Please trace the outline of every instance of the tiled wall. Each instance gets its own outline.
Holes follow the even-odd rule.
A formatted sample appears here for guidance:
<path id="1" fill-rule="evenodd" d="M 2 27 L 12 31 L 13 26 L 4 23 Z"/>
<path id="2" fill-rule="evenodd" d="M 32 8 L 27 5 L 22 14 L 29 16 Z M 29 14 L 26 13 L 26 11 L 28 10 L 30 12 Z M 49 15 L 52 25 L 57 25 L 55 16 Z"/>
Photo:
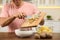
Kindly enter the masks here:
<path id="1" fill-rule="evenodd" d="M 49 20 L 45 20 L 45 24 L 43 25 L 50 27 L 52 28 L 50 29 L 54 30 L 52 31 L 56 33 L 60 33 L 60 21 Z"/>
<path id="2" fill-rule="evenodd" d="M 45 24 L 44 25 L 48 27 L 51 27 L 54 33 L 60 33 L 60 21 L 54 21 L 48 20 L 50 21 L 45 20 Z M 0 32 L 8 32 L 8 28 L 7 30 L 8 26 L 4 27 L 2 28 L 1 26 L 0 28 Z M 37 31 L 35 29 L 32 30 Z"/>

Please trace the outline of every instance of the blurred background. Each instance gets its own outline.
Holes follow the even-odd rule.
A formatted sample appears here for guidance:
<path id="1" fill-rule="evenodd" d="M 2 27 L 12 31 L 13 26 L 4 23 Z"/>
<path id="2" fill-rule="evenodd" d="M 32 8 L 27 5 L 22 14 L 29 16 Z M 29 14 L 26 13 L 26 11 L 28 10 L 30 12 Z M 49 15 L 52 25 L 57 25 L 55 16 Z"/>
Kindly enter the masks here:
<path id="1" fill-rule="evenodd" d="M 44 25 L 49 26 L 53 28 L 53 32 L 58 33 L 60 33 L 60 0 L 22 0 L 28 2 L 29 2 L 33 4 L 42 12 L 43 12 L 47 13 L 44 19 L 45 21 Z M 9 3 L 10 3 L 10 0 L 0 0 L 0 14 L 2 9 L 2 8 L 4 4 Z M 7 32 L 7 27 L 2 28 L 1 26 L 0 28 L 0 32 Z"/>

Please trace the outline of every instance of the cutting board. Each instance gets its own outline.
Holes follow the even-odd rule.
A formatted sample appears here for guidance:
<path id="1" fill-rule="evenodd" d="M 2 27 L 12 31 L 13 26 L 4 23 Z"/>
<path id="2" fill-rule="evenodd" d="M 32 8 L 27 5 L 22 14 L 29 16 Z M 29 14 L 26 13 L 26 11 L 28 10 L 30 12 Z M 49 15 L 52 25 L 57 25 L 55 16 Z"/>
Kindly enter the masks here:
<path id="1" fill-rule="evenodd" d="M 41 11 L 40 17 L 30 23 L 29 23 L 28 19 L 26 20 L 25 21 L 21 26 L 22 27 L 37 27 L 37 25 L 41 22 L 44 17 L 46 13 L 42 12 Z"/>
<path id="2" fill-rule="evenodd" d="M 21 27 L 36 27 L 38 25 L 36 24 L 40 24 L 38 23 L 37 22 L 38 18 L 37 20 L 31 22 L 27 20 L 23 23 Z"/>

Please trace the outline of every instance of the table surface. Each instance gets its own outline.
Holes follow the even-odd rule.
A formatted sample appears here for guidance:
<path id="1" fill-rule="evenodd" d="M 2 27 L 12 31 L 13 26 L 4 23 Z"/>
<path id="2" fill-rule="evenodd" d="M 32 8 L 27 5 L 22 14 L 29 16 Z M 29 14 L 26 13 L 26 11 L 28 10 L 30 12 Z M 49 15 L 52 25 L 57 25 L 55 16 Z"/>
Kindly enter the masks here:
<path id="1" fill-rule="evenodd" d="M 7 33 L 3 32 L 0 32 L 0 40 L 60 40 L 60 33 L 55 33 L 53 34 L 53 38 L 51 39 L 35 39 L 34 37 L 26 38 L 20 38 L 15 35 L 15 33 L 11 32 L 12 33 L 8 32 L 10 33 L 5 32 Z"/>

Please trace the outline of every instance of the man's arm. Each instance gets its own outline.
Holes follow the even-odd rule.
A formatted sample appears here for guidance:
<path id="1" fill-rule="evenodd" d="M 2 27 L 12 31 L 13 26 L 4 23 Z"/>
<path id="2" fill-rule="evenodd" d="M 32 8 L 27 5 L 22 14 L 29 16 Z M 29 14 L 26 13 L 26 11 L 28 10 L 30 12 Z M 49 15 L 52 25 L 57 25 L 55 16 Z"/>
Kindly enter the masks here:
<path id="1" fill-rule="evenodd" d="M 8 25 L 17 17 L 13 16 L 11 17 L 6 17 L 8 18 L 4 17 L 0 17 L 0 25 L 3 27 Z"/>
<path id="2" fill-rule="evenodd" d="M 11 17 L 0 17 L 0 25 L 3 27 L 8 25 L 16 18 L 23 19 L 27 16 L 25 14 L 21 14 L 17 15 L 17 14 Z"/>

